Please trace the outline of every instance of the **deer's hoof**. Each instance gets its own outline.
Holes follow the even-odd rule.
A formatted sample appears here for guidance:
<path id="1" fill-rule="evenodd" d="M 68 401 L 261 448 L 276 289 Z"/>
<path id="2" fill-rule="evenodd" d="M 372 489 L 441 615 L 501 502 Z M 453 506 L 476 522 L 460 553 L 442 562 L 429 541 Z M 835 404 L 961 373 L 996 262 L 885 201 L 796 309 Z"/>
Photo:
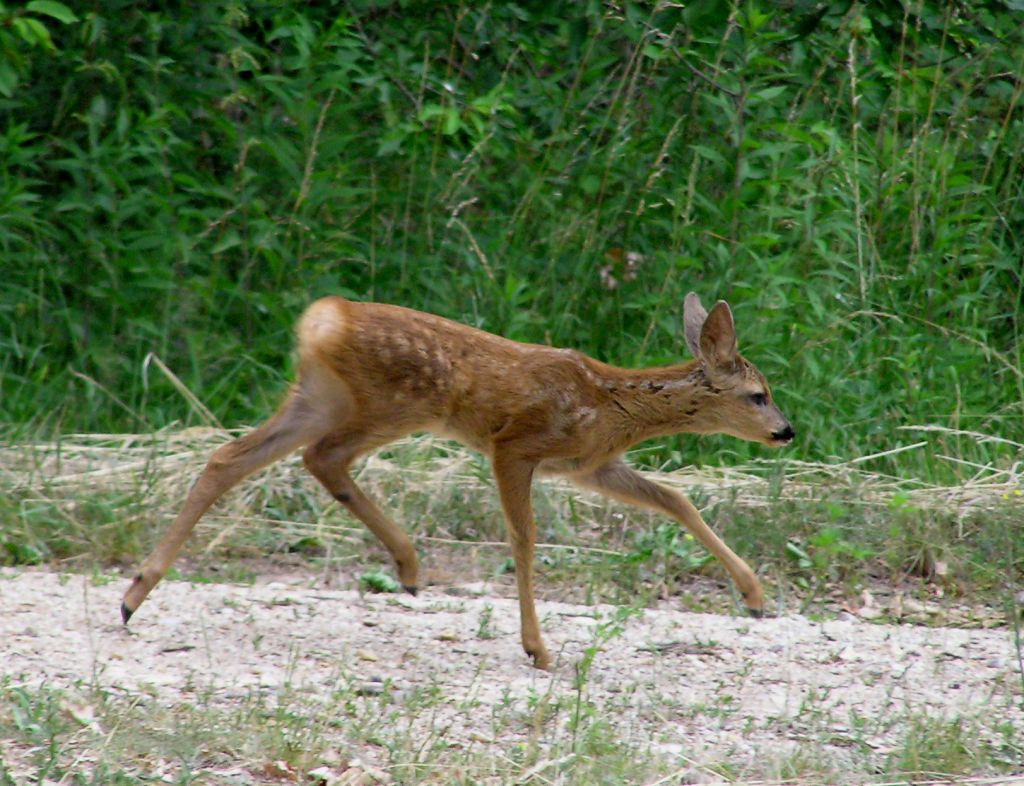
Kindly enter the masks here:
<path id="1" fill-rule="evenodd" d="M 415 585 L 402 585 L 405 591 L 415 597 L 418 593 L 418 587 Z"/>
<path id="2" fill-rule="evenodd" d="M 128 608 L 126 604 L 122 601 L 120 608 L 121 616 L 123 624 L 127 624 L 132 616 L 134 612 L 134 610 Z"/>
<path id="3" fill-rule="evenodd" d="M 764 609 L 747 607 L 747 611 L 750 616 L 756 618 L 763 618 L 764 614 Z"/>
<path id="4" fill-rule="evenodd" d="M 542 649 L 526 652 L 532 658 L 534 667 L 544 671 L 551 671 L 551 661 L 546 649 L 540 648 Z"/>

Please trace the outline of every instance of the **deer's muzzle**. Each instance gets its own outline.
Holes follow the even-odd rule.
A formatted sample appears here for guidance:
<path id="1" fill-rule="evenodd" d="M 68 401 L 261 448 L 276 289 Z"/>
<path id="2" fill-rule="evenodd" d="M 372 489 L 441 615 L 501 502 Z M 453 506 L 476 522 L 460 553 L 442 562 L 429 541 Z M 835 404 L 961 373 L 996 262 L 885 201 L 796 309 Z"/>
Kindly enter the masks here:
<path id="1" fill-rule="evenodd" d="M 772 442 L 779 444 L 787 444 L 793 440 L 795 433 L 791 425 L 787 424 L 784 429 L 772 433 Z"/>

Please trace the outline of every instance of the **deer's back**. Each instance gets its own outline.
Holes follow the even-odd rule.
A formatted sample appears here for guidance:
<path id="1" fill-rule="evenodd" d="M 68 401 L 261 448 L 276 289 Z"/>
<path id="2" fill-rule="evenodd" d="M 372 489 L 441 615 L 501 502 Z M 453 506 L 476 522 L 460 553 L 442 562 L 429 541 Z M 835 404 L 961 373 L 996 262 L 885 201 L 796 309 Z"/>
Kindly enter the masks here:
<path id="1" fill-rule="evenodd" d="M 354 302 L 331 296 L 317 301 L 308 308 L 298 325 L 300 376 L 324 365 L 343 383 L 361 417 L 392 424 L 397 434 L 426 429 L 454 438 L 489 455 L 495 440 L 544 435 L 537 449 L 559 452 L 556 443 L 563 438 L 578 444 L 578 431 L 595 418 L 601 392 L 594 370 L 601 365 L 575 351 L 517 342 L 431 314 L 392 305 Z"/>

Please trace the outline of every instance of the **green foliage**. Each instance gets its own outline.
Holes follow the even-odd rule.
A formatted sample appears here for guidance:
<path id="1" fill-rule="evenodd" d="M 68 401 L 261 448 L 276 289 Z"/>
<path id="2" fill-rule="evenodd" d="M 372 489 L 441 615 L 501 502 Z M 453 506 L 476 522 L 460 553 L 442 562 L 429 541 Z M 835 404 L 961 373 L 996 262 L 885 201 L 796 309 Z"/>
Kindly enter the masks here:
<path id="1" fill-rule="evenodd" d="M 770 3 L 472 4 L 214 2 L 185 7 L 115 1 L 73 11 L 56 1 L 0 7 L 0 247 L 5 283 L 0 296 L 0 419 L 13 436 L 88 430 L 144 430 L 198 417 L 170 378 L 149 373 L 152 352 L 225 424 L 264 419 L 286 382 L 292 325 L 305 302 L 325 293 L 400 303 L 450 316 L 519 339 L 570 345 L 621 365 L 680 359 L 679 303 L 688 288 L 734 304 L 744 351 L 765 370 L 797 428 L 800 453 L 812 458 L 864 455 L 909 441 L 901 426 L 930 423 L 1024 442 L 1024 376 L 1021 363 L 1024 147 L 1022 35 L 1016 3 Z M 981 463 L 1013 461 L 1020 446 L 953 434 L 937 439 L 920 472 L 959 478 L 972 470 L 936 456 Z M 742 459 L 761 450 L 723 440 L 711 446 Z M 671 445 L 650 460 L 690 460 Z"/>
<path id="2" fill-rule="evenodd" d="M 24 73 L 31 70 L 31 56 L 42 50 L 42 54 L 54 54 L 56 50 L 47 23 L 55 21 L 66 25 L 80 20 L 65 4 L 51 0 L 31 0 L 22 8 L 10 9 L 0 3 L 0 94 L 6 98 L 12 97 Z"/>
<path id="3" fill-rule="evenodd" d="M 21 687 L 9 687 L 6 678 L 2 686 L 3 712 L 0 716 L 0 726 L 4 728 L 5 736 L 16 737 L 34 746 L 35 762 L 38 767 L 40 780 L 54 773 L 61 774 L 57 762 L 59 748 L 58 737 L 68 730 L 69 724 L 62 714 L 57 698 L 49 693 L 35 694 Z M 0 772 L 8 778 L 5 766 Z"/>
<path id="4" fill-rule="evenodd" d="M 653 579 L 661 588 L 660 594 L 672 595 L 677 581 L 713 562 L 711 554 L 698 544 L 692 535 L 682 530 L 675 521 L 662 522 L 651 528 L 640 529 L 634 534 L 632 547 L 622 558 L 624 575 L 632 575 L 632 568 L 641 567 L 638 578 L 645 580 Z"/>

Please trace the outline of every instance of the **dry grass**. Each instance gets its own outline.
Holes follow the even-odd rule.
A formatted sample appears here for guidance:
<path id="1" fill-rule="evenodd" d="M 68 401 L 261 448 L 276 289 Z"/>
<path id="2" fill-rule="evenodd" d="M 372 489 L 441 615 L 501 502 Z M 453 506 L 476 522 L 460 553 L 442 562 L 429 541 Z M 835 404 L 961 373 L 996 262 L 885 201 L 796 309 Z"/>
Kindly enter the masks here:
<path id="1" fill-rule="evenodd" d="M 936 459 L 970 469 L 970 478 L 956 485 L 943 485 L 910 476 L 902 476 L 866 469 L 886 457 L 929 450 L 930 442 L 924 439 L 887 451 L 831 463 L 781 459 L 763 460 L 733 467 L 684 468 L 670 472 L 647 472 L 652 479 L 687 492 L 697 492 L 710 502 L 728 501 L 749 508 L 766 507 L 782 497 L 791 500 L 819 500 L 824 490 L 844 491 L 843 497 L 865 507 L 889 507 L 895 499 L 923 510 L 962 514 L 998 508 L 1021 493 L 1024 483 L 1024 460 L 1005 467 L 974 464 L 952 456 L 936 455 Z M 182 498 L 214 449 L 245 431 L 198 427 L 147 434 L 73 434 L 56 441 L 0 446 L 0 486 L 8 492 L 58 496 L 105 491 L 138 495 L 139 503 L 160 506 Z M 443 498 L 456 486 L 465 495 L 493 495 L 493 486 L 483 458 L 453 443 L 428 436 L 417 436 L 402 441 L 364 461 L 356 476 L 361 485 L 394 501 L 400 486 Z M 249 479 L 218 504 L 217 519 L 252 518 L 257 501 L 272 496 L 288 498 L 307 490 L 318 494 L 318 487 L 303 469 L 297 453 Z M 966 435 L 980 441 L 1007 441 L 993 436 L 933 427 L 906 427 L 909 432 Z M 570 484 L 552 478 L 545 483 L 556 490 L 570 489 Z M 591 504 L 605 504 L 588 495 Z"/>
<path id="2" fill-rule="evenodd" d="M 46 486 L 56 489 L 98 489 L 133 491 L 143 488 L 156 497 L 180 496 L 216 448 L 246 431 L 197 427 L 146 434 L 72 434 L 55 441 L 0 446 L 0 477 L 4 488 L 15 490 Z M 769 485 L 783 483 L 788 497 L 812 498 L 821 487 L 837 485 L 857 489 L 866 505 L 887 505 L 895 493 L 906 494 L 916 506 L 926 509 L 957 510 L 967 507 L 992 508 L 1024 486 L 1024 460 L 1003 468 L 966 462 L 953 456 L 937 455 L 938 460 L 971 467 L 972 475 L 965 483 L 949 486 L 863 469 L 872 462 L 900 453 L 928 450 L 929 441 L 921 440 L 898 448 L 833 463 L 807 462 L 791 459 L 765 460 L 729 468 L 686 468 L 670 472 L 647 472 L 651 478 L 684 490 L 698 488 L 754 507 L 771 497 Z M 400 474 L 413 484 L 441 487 L 453 481 L 470 488 L 484 486 L 479 468 L 482 460 L 477 455 L 450 442 L 429 436 L 417 436 L 397 442 L 393 447 L 366 460 L 357 477 L 371 487 L 382 478 Z M 297 453 L 246 482 L 244 486 L 292 487 L 304 473 Z M 1010 442 L 999 437 L 937 427 L 915 426 L 904 429 L 912 432 L 953 434 L 973 437 L 979 442 Z M 1024 444 L 1010 443 L 1023 452 Z"/>
<path id="3" fill-rule="evenodd" d="M 923 453 L 964 470 L 965 460 L 936 454 L 934 428 L 920 427 L 922 439 L 892 450 L 835 463 L 815 463 L 783 458 L 725 467 L 647 473 L 654 479 L 689 493 L 708 512 L 713 525 L 742 553 L 750 553 L 769 584 L 791 585 L 802 599 L 836 597 L 830 586 L 849 598 L 882 576 L 935 580 L 937 572 L 958 582 L 953 592 L 997 607 L 1016 592 L 1021 538 L 1019 519 L 1013 511 L 1024 487 L 1024 461 L 1001 467 L 972 465 L 966 481 L 948 486 L 911 476 L 875 471 L 870 467 L 917 465 Z M 146 553 L 178 508 L 212 450 L 242 432 L 203 427 L 144 434 L 72 434 L 57 441 L 0 446 L 0 542 L 7 550 L 6 562 L 74 561 L 133 564 Z M 423 436 L 400 441 L 360 463 L 356 480 L 419 541 L 427 543 L 436 572 L 431 582 L 494 576 L 505 556 L 503 519 L 486 459 L 450 442 Z M 552 478 L 540 484 L 534 498 L 540 530 L 539 554 L 546 560 L 547 586 L 561 599 L 618 601 L 631 594 L 653 599 L 676 592 L 702 563 L 665 520 L 573 489 L 565 482 Z M 243 482 L 202 519 L 185 552 L 208 557 L 210 569 L 224 570 L 223 557 L 258 557 L 289 551 L 369 567 L 388 564 L 383 551 L 367 559 L 376 542 L 305 473 L 298 453 Z M 940 436 L 988 440 L 994 437 L 944 430 Z"/>

